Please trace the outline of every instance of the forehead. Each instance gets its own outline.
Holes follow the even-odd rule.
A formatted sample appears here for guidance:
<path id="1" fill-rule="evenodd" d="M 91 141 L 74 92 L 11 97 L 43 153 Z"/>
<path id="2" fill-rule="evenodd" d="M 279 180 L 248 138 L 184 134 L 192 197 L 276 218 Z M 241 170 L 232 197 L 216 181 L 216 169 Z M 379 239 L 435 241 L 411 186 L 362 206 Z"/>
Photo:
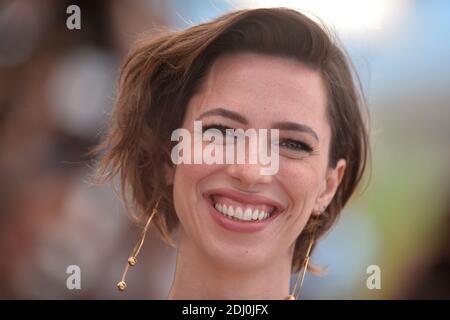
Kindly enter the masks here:
<path id="1" fill-rule="evenodd" d="M 262 126 L 269 126 L 270 122 L 287 120 L 318 125 L 326 119 L 325 114 L 326 96 L 320 73 L 291 58 L 277 57 L 267 55 L 248 53 L 225 55 L 217 59 L 213 64 L 199 92 L 191 101 L 188 113 L 195 117 L 209 109 L 220 107 L 239 112 L 252 121 L 256 121 Z"/>

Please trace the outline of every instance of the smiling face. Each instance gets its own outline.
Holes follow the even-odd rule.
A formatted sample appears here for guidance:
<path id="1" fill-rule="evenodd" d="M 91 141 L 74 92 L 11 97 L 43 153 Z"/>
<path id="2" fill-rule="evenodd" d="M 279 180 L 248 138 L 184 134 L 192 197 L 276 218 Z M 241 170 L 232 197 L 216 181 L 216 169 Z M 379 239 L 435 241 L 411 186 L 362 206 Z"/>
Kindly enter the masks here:
<path id="1" fill-rule="evenodd" d="M 238 270 L 252 270 L 260 268 L 277 259 L 292 259 L 292 246 L 306 224 L 313 211 L 319 210 L 330 203 L 344 172 L 346 161 L 340 160 L 335 168 L 328 167 L 328 154 L 331 136 L 331 131 L 326 112 L 326 93 L 319 73 L 292 59 L 249 53 L 223 55 L 213 64 L 200 90 L 189 102 L 183 126 L 193 133 L 194 120 L 201 119 L 204 127 L 255 129 L 279 129 L 279 169 L 275 175 L 261 175 L 261 164 L 178 164 L 169 179 L 174 183 L 174 205 L 181 224 L 181 241 L 188 241 L 213 262 L 223 268 Z"/>

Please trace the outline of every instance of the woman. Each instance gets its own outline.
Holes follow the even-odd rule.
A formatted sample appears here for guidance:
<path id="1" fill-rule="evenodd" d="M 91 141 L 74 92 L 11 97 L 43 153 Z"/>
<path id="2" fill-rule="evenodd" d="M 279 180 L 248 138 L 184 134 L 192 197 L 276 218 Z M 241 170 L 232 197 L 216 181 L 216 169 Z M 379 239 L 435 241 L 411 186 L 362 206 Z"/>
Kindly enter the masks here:
<path id="1" fill-rule="evenodd" d="M 118 289 L 125 290 L 124 278 L 129 266 L 134 266 L 148 226 L 152 222 L 169 244 L 174 230 L 179 230 L 178 252 L 175 275 L 168 299 L 296 299 L 301 285 L 300 269 L 313 269 L 308 263 L 311 251 L 318 240 L 332 225 L 360 181 L 365 167 L 368 150 L 367 129 L 365 125 L 361 89 L 354 81 L 347 58 L 328 34 L 316 23 L 297 11 L 280 8 L 237 11 L 184 31 L 169 33 L 140 46 L 131 53 L 122 69 L 117 100 L 107 137 L 95 152 L 102 152 L 98 174 L 106 181 L 120 176 L 123 197 L 148 221 L 140 239 L 129 260 Z M 173 132 L 180 127 L 195 135 L 212 128 L 228 137 L 227 129 L 278 129 L 279 168 L 274 174 L 261 174 L 262 163 L 174 163 L 173 151 L 178 142 L 171 140 Z M 298 272 L 297 287 L 290 291 L 289 282 L 292 272 Z M 203 126 L 201 132 L 194 130 L 194 121 L 201 120 Z M 226 143 L 214 142 L 225 148 Z M 208 144 L 203 141 L 201 145 L 204 149 Z"/>

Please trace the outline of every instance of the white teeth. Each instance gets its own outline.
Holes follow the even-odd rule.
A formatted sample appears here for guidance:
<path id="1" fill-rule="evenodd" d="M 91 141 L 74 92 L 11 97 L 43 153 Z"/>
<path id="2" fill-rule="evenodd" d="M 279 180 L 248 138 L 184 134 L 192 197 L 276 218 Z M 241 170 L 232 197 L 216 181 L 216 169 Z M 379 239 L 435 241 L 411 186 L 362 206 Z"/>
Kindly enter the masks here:
<path id="1" fill-rule="evenodd" d="M 226 213 L 229 215 L 227 216 L 233 217 L 234 215 L 234 211 L 232 207 L 233 206 L 229 206 Z"/>
<path id="2" fill-rule="evenodd" d="M 249 208 L 247 208 L 244 213 L 243 219 L 247 221 L 253 220 L 252 219 L 252 210 Z"/>
<path id="3" fill-rule="evenodd" d="M 265 217 L 265 212 L 264 211 L 260 211 L 259 214 L 258 219 L 261 220 Z"/>
<path id="4" fill-rule="evenodd" d="M 243 212 L 241 208 L 239 207 L 238 206 L 235 210 L 234 218 L 235 216 L 238 219 L 243 220 Z"/>
<path id="5" fill-rule="evenodd" d="M 225 215 L 233 218 L 237 220 L 248 221 L 253 221 L 266 219 L 270 216 L 268 212 L 263 211 L 259 211 L 259 209 L 252 210 L 251 208 L 246 208 L 245 211 L 240 207 L 233 208 L 232 206 L 228 206 L 224 204 L 215 203 L 214 206 L 215 209 Z"/>

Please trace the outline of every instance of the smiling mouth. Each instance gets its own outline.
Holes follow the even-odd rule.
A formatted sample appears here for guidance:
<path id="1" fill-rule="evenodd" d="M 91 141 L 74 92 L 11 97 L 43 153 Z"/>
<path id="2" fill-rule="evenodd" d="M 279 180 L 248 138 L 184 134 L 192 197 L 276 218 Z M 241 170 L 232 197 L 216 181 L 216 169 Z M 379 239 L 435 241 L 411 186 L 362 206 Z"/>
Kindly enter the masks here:
<path id="1" fill-rule="evenodd" d="M 268 201 L 264 201 L 264 198 L 255 196 L 249 196 L 230 193 L 225 192 L 225 194 L 221 193 L 214 193 L 212 192 L 207 195 L 207 198 L 215 210 L 223 216 L 231 220 L 243 222 L 262 222 L 271 218 L 283 211 L 281 207 L 274 205 Z"/>
<path id="2" fill-rule="evenodd" d="M 270 209 L 256 208 L 247 206 L 243 204 L 239 205 L 234 205 L 228 204 L 217 202 L 213 200 L 214 204 L 214 208 L 220 213 L 226 217 L 231 219 L 243 221 L 259 221 L 264 220 L 270 217 L 275 208 L 271 207 Z"/>

